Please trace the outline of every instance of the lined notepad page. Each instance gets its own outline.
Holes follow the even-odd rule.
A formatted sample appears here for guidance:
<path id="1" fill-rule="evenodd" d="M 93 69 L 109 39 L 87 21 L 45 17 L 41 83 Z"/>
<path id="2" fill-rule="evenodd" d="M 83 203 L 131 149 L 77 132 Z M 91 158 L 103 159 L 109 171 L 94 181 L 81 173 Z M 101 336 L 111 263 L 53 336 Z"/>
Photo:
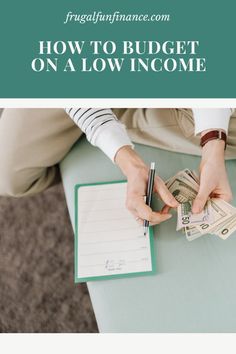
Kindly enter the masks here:
<path id="1" fill-rule="evenodd" d="M 147 272 L 152 270 L 152 265 L 150 243 L 150 235 L 143 236 L 143 228 L 137 224 L 134 218 L 125 207 L 126 193 L 127 183 L 116 183 L 112 184 L 107 184 L 84 186 L 78 188 L 77 196 L 78 200 L 78 211 L 77 260 L 77 278 L 83 278 L 105 276 L 143 272 Z"/>

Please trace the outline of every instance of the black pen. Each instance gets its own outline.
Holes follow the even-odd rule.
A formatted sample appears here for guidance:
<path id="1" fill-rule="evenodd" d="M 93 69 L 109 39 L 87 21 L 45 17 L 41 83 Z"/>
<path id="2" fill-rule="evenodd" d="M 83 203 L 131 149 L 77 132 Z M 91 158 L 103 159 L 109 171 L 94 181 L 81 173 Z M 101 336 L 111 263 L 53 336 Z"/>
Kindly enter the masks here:
<path id="1" fill-rule="evenodd" d="M 151 162 L 148 179 L 147 191 L 146 196 L 146 205 L 151 206 L 152 196 L 154 184 L 155 170 L 155 162 Z M 143 226 L 144 228 L 144 236 L 148 233 L 149 223 L 149 221 L 148 220 L 144 220 Z"/>

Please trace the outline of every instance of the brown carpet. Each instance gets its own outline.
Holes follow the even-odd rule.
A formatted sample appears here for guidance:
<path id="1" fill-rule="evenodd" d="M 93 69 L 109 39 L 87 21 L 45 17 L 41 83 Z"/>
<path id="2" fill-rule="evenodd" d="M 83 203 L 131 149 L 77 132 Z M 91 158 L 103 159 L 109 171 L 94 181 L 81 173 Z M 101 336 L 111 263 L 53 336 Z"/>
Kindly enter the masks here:
<path id="1" fill-rule="evenodd" d="M 0 197 L 0 332 L 97 332 L 97 327 L 86 285 L 75 285 L 73 281 L 73 233 L 66 206 L 63 190 L 61 184 L 33 197 L 14 199 Z"/>

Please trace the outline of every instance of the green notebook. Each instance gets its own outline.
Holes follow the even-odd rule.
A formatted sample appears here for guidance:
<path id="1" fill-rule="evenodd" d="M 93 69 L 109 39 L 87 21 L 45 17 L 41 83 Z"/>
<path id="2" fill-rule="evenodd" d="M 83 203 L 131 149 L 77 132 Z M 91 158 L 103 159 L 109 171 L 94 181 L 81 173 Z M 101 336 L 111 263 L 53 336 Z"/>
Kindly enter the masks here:
<path id="1" fill-rule="evenodd" d="M 138 225 L 134 218 L 125 207 L 126 191 L 127 181 L 117 181 L 112 182 L 77 185 L 75 187 L 75 282 L 84 282 L 105 279 L 111 279 L 123 277 L 143 276 L 155 273 L 155 263 L 153 231 L 150 226 L 148 235 L 144 236 L 142 226 Z"/>

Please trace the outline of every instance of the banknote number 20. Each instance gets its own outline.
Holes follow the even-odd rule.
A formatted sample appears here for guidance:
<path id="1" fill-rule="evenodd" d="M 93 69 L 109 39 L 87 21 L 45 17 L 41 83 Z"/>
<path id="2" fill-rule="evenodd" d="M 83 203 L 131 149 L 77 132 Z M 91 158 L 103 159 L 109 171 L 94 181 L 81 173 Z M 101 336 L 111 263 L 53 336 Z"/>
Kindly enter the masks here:
<path id="1" fill-rule="evenodd" d="M 187 225 L 185 224 L 189 224 L 190 220 L 189 222 L 189 217 L 187 216 L 183 217 L 182 218 L 182 224 Z"/>

